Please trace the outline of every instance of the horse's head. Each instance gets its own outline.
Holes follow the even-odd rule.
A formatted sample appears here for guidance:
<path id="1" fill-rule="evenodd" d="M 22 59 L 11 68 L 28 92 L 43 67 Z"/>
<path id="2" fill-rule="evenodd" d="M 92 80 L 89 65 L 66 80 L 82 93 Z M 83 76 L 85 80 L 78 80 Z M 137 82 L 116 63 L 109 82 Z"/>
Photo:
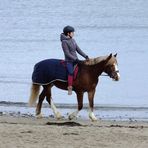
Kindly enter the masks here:
<path id="1" fill-rule="evenodd" d="M 113 55 L 111 54 L 106 58 L 105 62 L 106 62 L 105 66 L 106 64 L 104 71 L 106 73 L 114 80 L 117 81 L 120 79 L 120 74 L 119 73 L 117 59 L 116 60 L 117 54 Z"/>

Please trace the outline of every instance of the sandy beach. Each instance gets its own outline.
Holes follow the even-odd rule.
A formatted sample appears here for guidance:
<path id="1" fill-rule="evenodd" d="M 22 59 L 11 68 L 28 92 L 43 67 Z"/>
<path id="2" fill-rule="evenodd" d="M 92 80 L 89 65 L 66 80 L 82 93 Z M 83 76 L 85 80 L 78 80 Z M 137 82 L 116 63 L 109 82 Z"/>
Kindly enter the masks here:
<path id="1" fill-rule="evenodd" d="M 0 148 L 93 148 L 91 147 L 106 148 L 146 148 L 148 145 L 148 122 L 140 122 L 108 121 L 104 121 L 100 120 L 96 122 L 87 121 L 85 120 L 81 120 L 69 121 L 65 119 L 58 121 L 52 118 L 37 119 L 34 117 L 16 117 L 5 115 L 0 117 Z"/>

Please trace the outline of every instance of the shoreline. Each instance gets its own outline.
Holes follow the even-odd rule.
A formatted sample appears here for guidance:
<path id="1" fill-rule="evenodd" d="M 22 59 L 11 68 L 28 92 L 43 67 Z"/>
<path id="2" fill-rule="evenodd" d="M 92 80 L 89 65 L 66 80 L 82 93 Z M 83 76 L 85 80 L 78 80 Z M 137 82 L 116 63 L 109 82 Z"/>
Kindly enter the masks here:
<path id="1" fill-rule="evenodd" d="M 135 107 L 127 106 L 113 106 L 109 105 L 107 106 L 99 105 L 95 105 L 94 110 L 94 112 L 97 118 L 103 120 L 128 121 L 148 121 L 148 107 L 139 107 L 133 106 Z M 8 115 L 16 117 L 22 117 L 20 116 L 27 117 L 34 117 L 35 115 L 35 107 L 30 107 L 29 108 L 28 103 L 20 102 L 11 102 L 1 101 L 0 104 L 0 116 L 4 115 Z M 59 110 L 64 118 L 67 118 L 68 114 L 71 113 L 77 109 L 77 104 L 56 104 L 57 109 Z M 53 117 L 53 113 L 51 109 L 47 103 L 44 103 L 42 109 L 42 113 L 44 117 Z M 81 119 L 88 120 L 88 104 L 84 104 L 84 108 L 79 112 L 78 119 Z"/>
<path id="2" fill-rule="evenodd" d="M 111 109 L 109 108 L 119 109 L 119 108 L 124 110 L 125 109 L 148 109 L 148 108 L 147 104 L 146 106 L 130 105 L 126 105 L 112 104 L 96 104 L 94 105 L 96 110 L 101 108 L 102 109 L 107 109 L 105 108 Z M 13 106 L 24 107 L 28 107 L 28 103 L 24 102 L 18 102 L 4 101 L 0 101 L 0 106 Z M 56 103 L 56 106 L 59 108 L 76 108 L 77 106 L 77 104 L 71 103 Z M 43 105 L 41 105 L 45 108 L 48 108 L 49 106 L 49 104 L 47 103 L 43 103 Z M 87 109 L 88 107 L 88 103 L 84 103 L 83 105 L 83 109 Z"/>

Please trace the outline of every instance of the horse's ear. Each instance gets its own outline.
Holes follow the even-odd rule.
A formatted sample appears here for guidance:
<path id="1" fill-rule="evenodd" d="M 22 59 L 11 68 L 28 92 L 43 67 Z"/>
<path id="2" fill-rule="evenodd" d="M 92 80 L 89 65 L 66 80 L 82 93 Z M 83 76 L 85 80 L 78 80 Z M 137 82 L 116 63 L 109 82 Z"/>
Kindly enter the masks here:
<path id="1" fill-rule="evenodd" d="M 112 56 L 112 52 L 108 57 L 109 60 Z"/>
<path id="2" fill-rule="evenodd" d="M 116 57 L 117 57 L 117 53 L 113 56 Z"/>
<path id="3" fill-rule="evenodd" d="M 112 53 L 107 57 L 106 62 L 111 59 L 112 55 Z"/>
<path id="4" fill-rule="evenodd" d="M 112 53 L 108 56 L 107 57 L 104 62 L 106 63 L 104 64 L 108 63 L 108 61 L 112 58 Z"/>

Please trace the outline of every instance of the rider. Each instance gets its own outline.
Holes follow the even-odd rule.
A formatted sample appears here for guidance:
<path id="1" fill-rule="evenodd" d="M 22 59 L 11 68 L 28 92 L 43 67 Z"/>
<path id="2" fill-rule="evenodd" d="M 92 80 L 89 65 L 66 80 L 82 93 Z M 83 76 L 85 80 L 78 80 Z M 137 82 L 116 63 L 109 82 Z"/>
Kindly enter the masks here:
<path id="1" fill-rule="evenodd" d="M 62 45 L 62 48 L 64 52 L 66 63 L 68 71 L 68 95 L 71 95 L 72 93 L 73 76 L 74 67 L 74 63 L 78 63 L 80 62 L 77 56 L 76 52 L 77 52 L 87 60 L 90 58 L 79 48 L 79 47 L 76 42 L 73 38 L 75 29 L 71 26 L 66 26 L 65 28 L 64 26 L 63 32 L 60 37 Z"/>

